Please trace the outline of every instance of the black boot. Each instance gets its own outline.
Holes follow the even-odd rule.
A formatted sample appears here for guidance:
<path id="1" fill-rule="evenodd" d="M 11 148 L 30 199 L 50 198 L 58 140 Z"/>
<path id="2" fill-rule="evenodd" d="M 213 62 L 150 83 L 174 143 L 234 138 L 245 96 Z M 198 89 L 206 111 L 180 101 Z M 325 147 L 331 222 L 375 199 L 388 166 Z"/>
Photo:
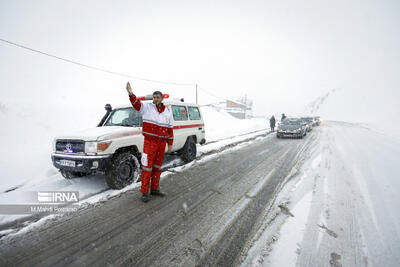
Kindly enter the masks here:
<path id="1" fill-rule="evenodd" d="M 151 189 L 151 193 L 149 194 L 156 196 L 164 197 L 166 194 L 162 192 L 158 189 Z"/>
<path id="2" fill-rule="evenodd" d="M 141 200 L 145 203 L 146 203 L 150 200 L 149 195 L 147 192 L 146 194 L 142 194 Z"/>

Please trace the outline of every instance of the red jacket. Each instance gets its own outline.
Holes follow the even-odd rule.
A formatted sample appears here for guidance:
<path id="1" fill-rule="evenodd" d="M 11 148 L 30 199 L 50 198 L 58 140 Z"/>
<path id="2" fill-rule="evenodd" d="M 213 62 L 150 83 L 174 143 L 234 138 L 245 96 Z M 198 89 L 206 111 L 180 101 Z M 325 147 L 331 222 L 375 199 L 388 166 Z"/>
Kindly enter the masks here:
<path id="1" fill-rule="evenodd" d="M 143 119 L 142 132 L 143 136 L 151 138 L 161 138 L 166 139 L 169 146 L 172 146 L 173 142 L 173 128 L 171 120 L 171 113 L 169 109 L 163 104 L 159 107 L 152 103 L 142 102 L 133 94 L 130 97 L 130 101 L 134 109 L 135 109 L 141 113 Z"/>

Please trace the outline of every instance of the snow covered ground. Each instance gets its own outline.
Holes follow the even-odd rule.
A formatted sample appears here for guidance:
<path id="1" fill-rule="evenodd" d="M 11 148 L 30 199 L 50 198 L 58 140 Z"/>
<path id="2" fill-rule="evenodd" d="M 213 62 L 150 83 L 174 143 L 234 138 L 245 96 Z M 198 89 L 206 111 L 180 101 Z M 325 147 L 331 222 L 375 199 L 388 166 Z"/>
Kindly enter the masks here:
<path id="1" fill-rule="evenodd" d="M 217 111 L 211 107 L 205 106 L 201 108 L 206 128 L 206 138 L 208 142 L 223 139 L 234 136 L 240 135 L 245 133 L 252 132 L 269 128 L 269 121 L 266 119 L 262 119 L 258 118 L 241 120 L 234 117 L 229 114 L 224 110 Z"/>
<path id="2" fill-rule="evenodd" d="M 260 215 L 260 219 L 243 249 L 244 253 L 240 254 L 242 266 L 399 266 L 400 259 L 397 253 L 400 249 L 400 215 L 396 208 L 400 203 L 398 192 L 400 188 L 399 175 L 399 161 L 400 143 L 397 139 L 357 124 L 328 121 L 319 127 L 315 127 L 312 137 L 316 138 L 315 146 L 292 168 L 287 178 L 287 182 L 277 195 L 271 208 L 267 207 Z M 106 188 L 103 177 L 93 176 L 69 181 L 67 187 L 86 192 L 87 197 L 81 204 L 93 203 L 106 200 L 111 196 L 135 188 L 139 184 L 133 184 L 122 190 L 110 190 Z M 240 136 L 239 129 L 234 136 L 199 147 L 200 161 L 174 168 L 175 173 L 219 156 L 218 149 L 230 144 L 240 142 L 254 137 L 257 143 L 257 136 L 267 130 Z M 43 223 L 46 217 L 20 230 L 17 234 L 21 234 Z M 44 190 L 39 187 L 23 187 L 8 193 L 15 194 L 29 190 Z M 267 176 L 261 183 L 254 186 L 255 192 L 268 182 Z M 254 124 L 258 121 L 241 121 L 245 124 Z M 163 173 L 162 179 L 168 179 L 170 173 Z M 0 233 L 14 235 L 9 229 Z M 43 187 L 54 185 L 44 183 L 37 185 Z M 307 140 L 294 140 L 293 144 L 306 141 Z M 246 146 L 248 141 L 234 148 Z M 102 182 L 104 187 L 98 186 L 95 191 L 93 185 L 101 185 Z M 208 156 L 209 151 L 217 152 Z M 259 119 L 260 126 L 265 122 Z M 230 219 L 236 217 L 232 212 Z M 166 164 L 173 164 L 174 159 Z M 251 199 L 252 193 L 245 200 Z M 273 134 L 266 138 L 274 138 Z"/>
<path id="3" fill-rule="evenodd" d="M 400 249 L 400 214 L 397 210 L 400 200 L 400 172 L 398 168 L 400 164 L 400 143 L 399 139 L 360 124 L 327 121 L 320 127 L 315 127 L 313 131 L 318 132 L 318 141 L 305 163 L 299 165 L 277 197 L 272 209 L 267 212 L 251 240 L 242 262 L 243 266 L 388 266 L 399 266 L 400 259 L 397 253 Z M 96 175 L 70 180 L 64 179 L 51 164 L 50 155 L 52 137 L 70 128 L 81 129 L 83 125 L 96 124 L 103 114 L 101 109 L 95 111 L 88 108 L 83 108 L 89 112 L 73 123 L 71 117 L 65 118 L 70 127 L 61 124 L 57 114 L 61 114 L 66 107 L 54 107 L 54 114 L 27 105 L 3 106 L 0 115 L 8 126 L 2 132 L 1 145 L 4 151 L 0 159 L 1 185 L 0 204 L 24 203 L 27 194 L 31 191 L 58 190 L 79 191 L 82 205 L 103 201 L 122 192 L 136 188 L 139 184 L 135 183 L 121 190 L 109 190 L 102 175 Z M 214 153 L 199 161 L 217 157 L 219 150 L 231 144 L 238 143 L 268 132 L 266 119 L 239 120 L 222 111 L 219 112 L 209 107 L 201 107 L 206 127 L 206 137 L 208 145 L 198 146 L 198 157 Z M 1 215 L 0 224 L 14 221 L 24 215 Z M 173 157 L 166 161 L 164 167 L 179 163 L 179 159 Z M 21 233 L 44 222 L 43 219 L 24 228 Z M 174 171 L 190 167 L 195 163 L 191 163 L 174 169 Z M 168 179 L 169 171 L 163 173 L 162 179 Z M 5 230 L 0 234 L 8 234 L 11 230 Z"/>
<path id="4" fill-rule="evenodd" d="M 400 203 L 400 156 L 400 142 L 396 139 L 356 124 L 333 122 L 327 122 L 316 130 L 321 131 L 319 143 L 312 154 L 295 177 L 289 181 L 287 185 L 281 192 L 275 204 L 275 208 L 254 237 L 243 266 L 400 266 L 400 215 L 398 207 Z"/>
<path id="5" fill-rule="evenodd" d="M 1 145 L 6 152 L 0 156 L 0 171 L 1 183 L 0 204 L 21 204 L 28 203 L 27 192 L 51 190 L 78 191 L 80 199 L 85 199 L 81 204 L 85 202 L 94 202 L 139 186 L 135 183 L 122 190 L 112 190 L 108 188 L 103 175 L 93 175 L 86 177 L 69 180 L 63 178 L 53 166 L 50 157 L 52 140 L 54 136 L 85 128 L 89 125 L 95 126 L 103 115 L 102 106 L 98 109 L 90 109 L 86 107 L 78 111 L 66 112 L 67 107 L 55 105 L 46 105 L 48 109 L 53 109 L 53 113 L 47 110 L 37 109 L 38 105 L 29 105 L 15 104 L 5 106 L 0 115 L 8 125 L 1 133 Z M 267 121 L 263 119 L 240 120 L 235 118 L 223 111 L 219 112 L 209 107 L 201 107 L 205 125 L 207 144 L 203 146 L 198 145 L 198 156 L 218 150 L 227 145 L 245 140 L 252 137 L 266 132 Z M 0 224 L 10 222 L 26 215 L 0 215 Z M 63 110 L 69 116 L 64 120 L 59 118 Z M 73 124 L 73 118 L 81 112 L 83 114 Z M 166 163 L 171 165 L 179 159 Z"/>

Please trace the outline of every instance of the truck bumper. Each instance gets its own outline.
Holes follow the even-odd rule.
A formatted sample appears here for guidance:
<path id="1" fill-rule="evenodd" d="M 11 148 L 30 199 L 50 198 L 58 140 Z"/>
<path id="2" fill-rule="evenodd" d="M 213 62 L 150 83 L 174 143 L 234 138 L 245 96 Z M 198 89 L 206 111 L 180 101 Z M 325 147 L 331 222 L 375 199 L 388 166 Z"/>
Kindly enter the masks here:
<path id="1" fill-rule="evenodd" d="M 72 155 L 57 153 L 51 153 L 51 157 L 53 164 L 57 169 L 75 172 L 90 173 L 97 171 L 105 171 L 111 164 L 112 155 L 99 155 L 95 156 L 77 155 Z M 67 160 L 69 167 L 62 163 L 66 162 Z"/>

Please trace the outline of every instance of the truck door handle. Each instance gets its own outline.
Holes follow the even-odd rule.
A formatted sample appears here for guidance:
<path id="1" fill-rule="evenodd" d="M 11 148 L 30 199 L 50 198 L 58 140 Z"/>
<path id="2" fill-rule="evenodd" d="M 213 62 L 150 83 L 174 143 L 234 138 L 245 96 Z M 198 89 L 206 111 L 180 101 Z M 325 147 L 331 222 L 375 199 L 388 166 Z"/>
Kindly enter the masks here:
<path id="1" fill-rule="evenodd" d="M 199 127 L 201 128 L 197 128 L 200 130 L 202 130 L 202 127 Z"/>

